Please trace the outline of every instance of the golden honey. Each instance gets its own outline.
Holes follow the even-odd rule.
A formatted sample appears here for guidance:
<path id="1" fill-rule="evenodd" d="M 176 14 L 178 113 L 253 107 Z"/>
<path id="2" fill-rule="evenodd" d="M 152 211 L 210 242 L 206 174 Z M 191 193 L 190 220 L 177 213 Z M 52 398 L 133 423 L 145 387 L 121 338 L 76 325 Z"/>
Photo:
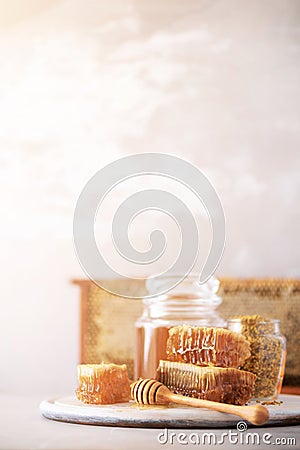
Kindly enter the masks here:
<path id="1" fill-rule="evenodd" d="M 216 309 L 222 301 L 216 294 L 219 286 L 219 281 L 213 278 L 206 283 L 200 286 L 198 276 L 189 276 L 182 282 L 168 292 L 157 296 L 149 296 L 143 300 L 143 314 L 137 321 L 135 325 L 136 332 L 135 349 L 135 378 L 154 378 L 160 359 L 166 359 L 167 355 L 166 351 L 169 329 L 178 325 L 187 324 L 202 327 L 225 327 L 225 322 L 217 313 Z M 160 280 L 155 282 L 154 286 L 150 283 L 146 283 L 150 294 L 156 295 L 163 284 L 170 281 L 170 276 L 166 281 L 163 276 Z"/>
<path id="2" fill-rule="evenodd" d="M 203 367 L 192 364 L 166 361 L 161 360 L 157 372 L 157 380 L 161 382 L 173 392 L 179 394 L 201 399 L 238 405 L 244 405 L 250 398 L 253 392 L 256 378 L 254 374 L 234 368 L 223 368 L 211 366 L 207 367 Z"/>

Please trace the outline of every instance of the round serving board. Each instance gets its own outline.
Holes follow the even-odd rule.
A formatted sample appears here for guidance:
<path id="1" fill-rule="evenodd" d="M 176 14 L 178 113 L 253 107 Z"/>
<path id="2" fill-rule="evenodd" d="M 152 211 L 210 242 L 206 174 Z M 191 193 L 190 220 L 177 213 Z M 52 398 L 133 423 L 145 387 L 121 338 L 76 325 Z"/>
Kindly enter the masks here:
<path id="1" fill-rule="evenodd" d="M 236 426 L 237 422 L 243 420 L 236 416 L 201 408 L 184 407 L 175 405 L 170 407 L 160 406 L 140 406 L 132 402 L 109 405 L 87 405 L 82 403 L 74 396 L 45 401 L 40 404 L 40 410 L 43 416 L 53 420 L 83 424 L 111 426 L 126 427 L 176 428 L 220 428 Z M 267 406 L 270 413 L 270 418 L 264 426 L 287 425 L 300 424 L 300 397 L 291 395 L 281 395 L 278 399 L 284 402 L 279 405 L 275 405 Z"/>

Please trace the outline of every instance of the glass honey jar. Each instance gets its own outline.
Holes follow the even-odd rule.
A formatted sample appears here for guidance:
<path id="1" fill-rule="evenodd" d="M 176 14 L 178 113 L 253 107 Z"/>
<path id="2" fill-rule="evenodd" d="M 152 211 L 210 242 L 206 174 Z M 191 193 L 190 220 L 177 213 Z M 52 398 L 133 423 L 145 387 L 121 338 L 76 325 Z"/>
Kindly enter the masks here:
<path id="1" fill-rule="evenodd" d="M 161 277 L 155 280 L 149 279 L 147 282 L 147 286 L 150 296 L 143 300 L 143 314 L 135 324 L 136 331 L 135 354 L 135 379 L 140 378 L 155 377 L 156 370 L 160 359 L 166 359 L 166 344 L 168 336 L 168 331 L 171 327 L 185 324 L 197 326 L 216 327 L 224 327 L 225 323 L 216 310 L 223 300 L 217 295 L 219 285 L 219 281 L 213 277 L 204 284 L 199 284 L 199 276 L 195 275 L 190 275 L 165 294 L 156 296 L 160 292 L 164 291 L 165 286 L 173 285 L 177 282 L 171 277 Z"/>
<path id="2" fill-rule="evenodd" d="M 286 356 L 286 340 L 280 331 L 280 321 L 273 319 L 266 319 L 257 315 L 252 316 L 243 316 L 228 320 L 228 329 L 243 334 L 250 344 L 251 355 L 245 362 L 241 369 L 254 373 L 257 377 L 255 384 L 255 388 L 252 397 L 257 400 L 274 400 L 280 392 L 284 375 Z"/>

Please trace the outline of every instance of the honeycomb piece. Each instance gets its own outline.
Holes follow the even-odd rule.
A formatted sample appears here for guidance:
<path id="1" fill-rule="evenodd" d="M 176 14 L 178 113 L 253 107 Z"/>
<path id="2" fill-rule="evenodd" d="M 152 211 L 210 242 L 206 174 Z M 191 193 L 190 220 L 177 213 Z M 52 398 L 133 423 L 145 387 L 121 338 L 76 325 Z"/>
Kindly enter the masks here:
<path id="1" fill-rule="evenodd" d="M 78 389 L 76 391 L 77 398 L 84 403 L 95 404 L 107 404 L 127 402 L 130 398 L 130 383 L 127 372 L 127 368 L 125 364 L 121 365 L 101 363 L 103 364 L 83 364 L 77 366 L 77 370 L 79 385 Z"/>
<path id="2" fill-rule="evenodd" d="M 161 382 L 169 388 L 174 393 L 201 399 L 238 405 L 244 405 L 251 397 L 255 384 L 256 376 L 252 373 L 233 368 L 203 367 L 190 364 L 160 360 L 159 366 L 157 370 L 157 380 Z"/>
<path id="3" fill-rule="evenodd" d="M 173 327 L 169 330 L 169 334 L 166 351 L 168 360 L 173 361 L 190 363 L 203 366 L 211 365 L 221 367 L 233 367 L 237 368 L 241 366 L 250 355 L 250 345 L 244 336 L 238 333 L 222 328 L 215 328 L 195 327 L 185 325 Z"/>

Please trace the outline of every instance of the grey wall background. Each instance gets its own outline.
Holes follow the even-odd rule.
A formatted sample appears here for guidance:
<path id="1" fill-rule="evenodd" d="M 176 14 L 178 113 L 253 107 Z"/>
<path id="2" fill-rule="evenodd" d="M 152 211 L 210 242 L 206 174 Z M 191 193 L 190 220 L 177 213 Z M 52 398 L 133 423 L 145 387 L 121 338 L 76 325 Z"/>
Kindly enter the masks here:
<path id="1" fill-rule="evenodd" d="M 299 146 L 300 136 L 300 2 L 296 0 L 217 0 L 213 1 L 175 0 L 112 0 L 10 1 L 0 0 L 0 118 L 2 243 L 1 248 L 1 292 L 0 341 L 2 390 L 70 393 L 75 385 L 75 366 L 78 355 L 78 291 L 67 282 L 70 278 L 84 275 L 75 257 L 72 240 L 72 219 L 76 200 L 85 182 L 101 167 L 122 155 L 150 151 L 165 152 L 186 158 L 201 168 L 214 184 L 222 200 L 227 219 L 227 246 L 218 274 L 232 276 L 300 276 L 299 246 L 300 158 Z M 143 229 L 136 237 L 143 241 Z"/>

